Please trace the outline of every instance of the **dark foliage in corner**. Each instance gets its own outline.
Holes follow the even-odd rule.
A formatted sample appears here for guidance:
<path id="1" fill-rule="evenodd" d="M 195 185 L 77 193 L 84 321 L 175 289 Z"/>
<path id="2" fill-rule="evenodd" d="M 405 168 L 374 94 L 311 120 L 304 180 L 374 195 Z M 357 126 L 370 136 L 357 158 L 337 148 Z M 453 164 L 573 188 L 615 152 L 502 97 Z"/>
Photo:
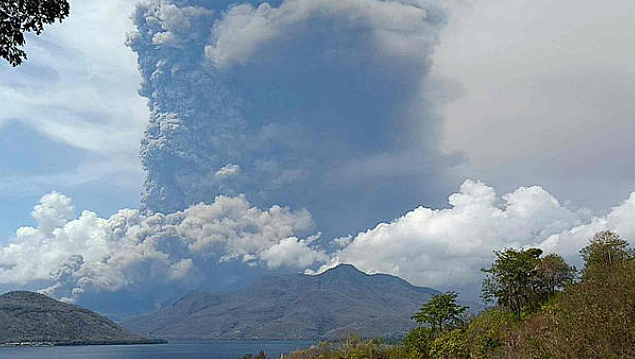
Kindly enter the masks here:
<path id="1" fill-rule="evenodd" d="M 44 29 L 44 25 L 60 21 L 68 16 L 70 11 L 70 6 L 67 0 L 0 0 L 0 56 L 10 63 L 13 66 L 18 66 L 28 57 L 22 46 L 26 45 L 25 33 L 30 32 L 40 35 Z"/>

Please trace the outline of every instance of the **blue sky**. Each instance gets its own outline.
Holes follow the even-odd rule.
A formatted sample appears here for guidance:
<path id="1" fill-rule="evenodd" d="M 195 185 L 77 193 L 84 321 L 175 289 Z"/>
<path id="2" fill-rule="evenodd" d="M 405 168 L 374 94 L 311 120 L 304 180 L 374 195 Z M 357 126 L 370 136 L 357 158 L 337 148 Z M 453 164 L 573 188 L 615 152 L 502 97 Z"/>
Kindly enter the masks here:
<path id="1" fill-rule="evenodd" d="M 2 240 L 7 240 L 17 227 L 32 223 L 28 210 L 44 194 L 54 190 L 65 192 L 72 196 L 80 208 L 91 208 L 105 215 L 110 214 L 119 208 L 137 205 L 143 177 L 137 157 L 138 147 L 147 113 L 144 102 L 136 93 L 139 81 L 134 57 L 124 46 L 125 34 L 131 27 L 128 14 L 134 10 L 134 4 L 124 6 L 125 2 L 73 4 L 73 16 L 61 25 L 53 25 L 43 37 L 30 37 L 28 46 L 30 61 L 15 69 L 5 64 L 0 67 L 3 84 L 0 90 L 3 105 L 0 117 L 0 149 L 5 154 L 0 165 L 2 198 L 0 230 L 4 235 Z"/>
<path id="2" fill-rule="evenodd" d="M 575 262 L 577 250 L 592 231 L 607 228 L 633 235 L 631 192 L 635 190 L 635 103 L 635 50 L 629 44 L 635 5 L 629 1 L 501 1 L 353 0 L 331 1 L 289 0 L 263 5 L 261 1 L 241 2 L 153 1 L 135 13 L 135 2 L 124 0 L 100 1 L 72 1 L 72 17 L 28 41 L 29 60 L 19 68 L 0 65 L 0 244 L 0 287 L 49 287 L 50 292 L 73 300 L 84 294 L 139 289 L 141 273 L 156 275 L 151 292 L 156 292 L 167 276 L 185 288 L 208 286 L 223 276 L 249 277 L 273 271 L 313 271 L 346 261 L 368 272 L 389 272 L 418 284 L 475 293 L 473 273 L 491 258 L 491 251 L 509 245 L 539 245 L 546 249 L 562 251 Z M 15 258 L 45 244 L 51 246 L 41 265 L 17 266 L 11 271 Z M 163 217 L 134 211 L 144 206 L 167 215 Z M 151 256 L 127 257 L 118 252 L 138 250 Z M 33 227 L 16 234 L 18 227 Z"/>

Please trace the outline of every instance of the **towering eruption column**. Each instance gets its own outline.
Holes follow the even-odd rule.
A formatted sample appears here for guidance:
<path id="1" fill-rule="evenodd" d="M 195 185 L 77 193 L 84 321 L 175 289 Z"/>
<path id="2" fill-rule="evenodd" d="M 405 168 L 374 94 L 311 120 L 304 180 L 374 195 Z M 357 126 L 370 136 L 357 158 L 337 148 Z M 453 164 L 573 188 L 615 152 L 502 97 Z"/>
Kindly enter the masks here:
<path id="1" fill-rule="evenodd" d="M 141 157 L 146 173 L 145 190 L 142 200 L 147 209 L 157 212 L 169 213 L 199 202 L 211 202 L 217 194 L 232 192 L 215 173 L 237 157 L 247 127 L 242 113 L 241 100 L 221 84 L 216 73 L 206 60 L 204 50 L 208 43 L 211 29 L 216 18 L 214 10 L 200 7 L 187 6 L 184 2 L 157 1 L 148 5 L 139 5 L 135 15 L 137 31 L 129 35 L 128 44 L 139 56 L 139 66 L 143 79 L 140 94 L 148 99 L 151 115 L 141 147 Z"/>
<path id="2" fill-rule="evenodd" d="M 138 54 L 143 81 L 140 93 L 150 101 L 151 117 L 142 143 L 141 156 L 147 175 L 142 202 L 151 211 L 168 213 L 201 202 L 210 202 L 219 194 L 245 194 L 252 203 L 262 206 L 279 204 L 311 210 L 321 229 L 330 234 L 346 233 L 370 226 L 382 219 L 390 218 L 430 197 L 442 175 L 446 160 L 437 149 L 438 121 L 426 96 L 427 77 L 437 36 L 444 23 L 443 13 L 433 2 L 425 0 L 293 0 L 265 2 L 232 3 L 228 1 L 158 0 L 138 7 L 134 17 L 137 30 L 129 35 L 128 45 Z"/>

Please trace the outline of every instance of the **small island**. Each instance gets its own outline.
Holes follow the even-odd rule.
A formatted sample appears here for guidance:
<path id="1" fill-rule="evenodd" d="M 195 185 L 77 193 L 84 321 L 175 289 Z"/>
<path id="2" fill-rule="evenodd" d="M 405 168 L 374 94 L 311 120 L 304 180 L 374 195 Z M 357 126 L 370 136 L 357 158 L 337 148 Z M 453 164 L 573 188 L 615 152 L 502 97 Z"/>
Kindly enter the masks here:
<path id="1" fill-rule="evenodd" d="M 0 296 L 0 346 L 57 346 L 80 345 L 121 345 L 144 344 L 157 344 L 166 343 L 165 340 L 147 338 L 131 333 L 105 317 L 89 310 L 78 306 L 61 302 L 42 294 L 25 291 L 14 291 Z"/>

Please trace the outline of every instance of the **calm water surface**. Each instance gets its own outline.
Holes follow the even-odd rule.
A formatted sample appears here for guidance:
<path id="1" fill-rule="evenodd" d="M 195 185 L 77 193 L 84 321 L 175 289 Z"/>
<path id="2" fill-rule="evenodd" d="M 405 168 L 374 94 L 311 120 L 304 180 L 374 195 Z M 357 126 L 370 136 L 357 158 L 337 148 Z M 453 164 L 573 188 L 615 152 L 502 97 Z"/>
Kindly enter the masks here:
<path id="1" fill-rule="evenodd" d="M 293 350 L 305 348 L 313 344 L 312 342 L 266 341 L 217 341 L 202 343 L 178 342 L 168 344 L 154 345 L 106 346 L 56 347 L 0 347 L 0 359 L 77 359 L 81 358 L 92 359 L 241 359 L 244 354 L 257 354 L 260 350 L 264 350 L 270 359 L 277 359 L 282 354 Z"/>

